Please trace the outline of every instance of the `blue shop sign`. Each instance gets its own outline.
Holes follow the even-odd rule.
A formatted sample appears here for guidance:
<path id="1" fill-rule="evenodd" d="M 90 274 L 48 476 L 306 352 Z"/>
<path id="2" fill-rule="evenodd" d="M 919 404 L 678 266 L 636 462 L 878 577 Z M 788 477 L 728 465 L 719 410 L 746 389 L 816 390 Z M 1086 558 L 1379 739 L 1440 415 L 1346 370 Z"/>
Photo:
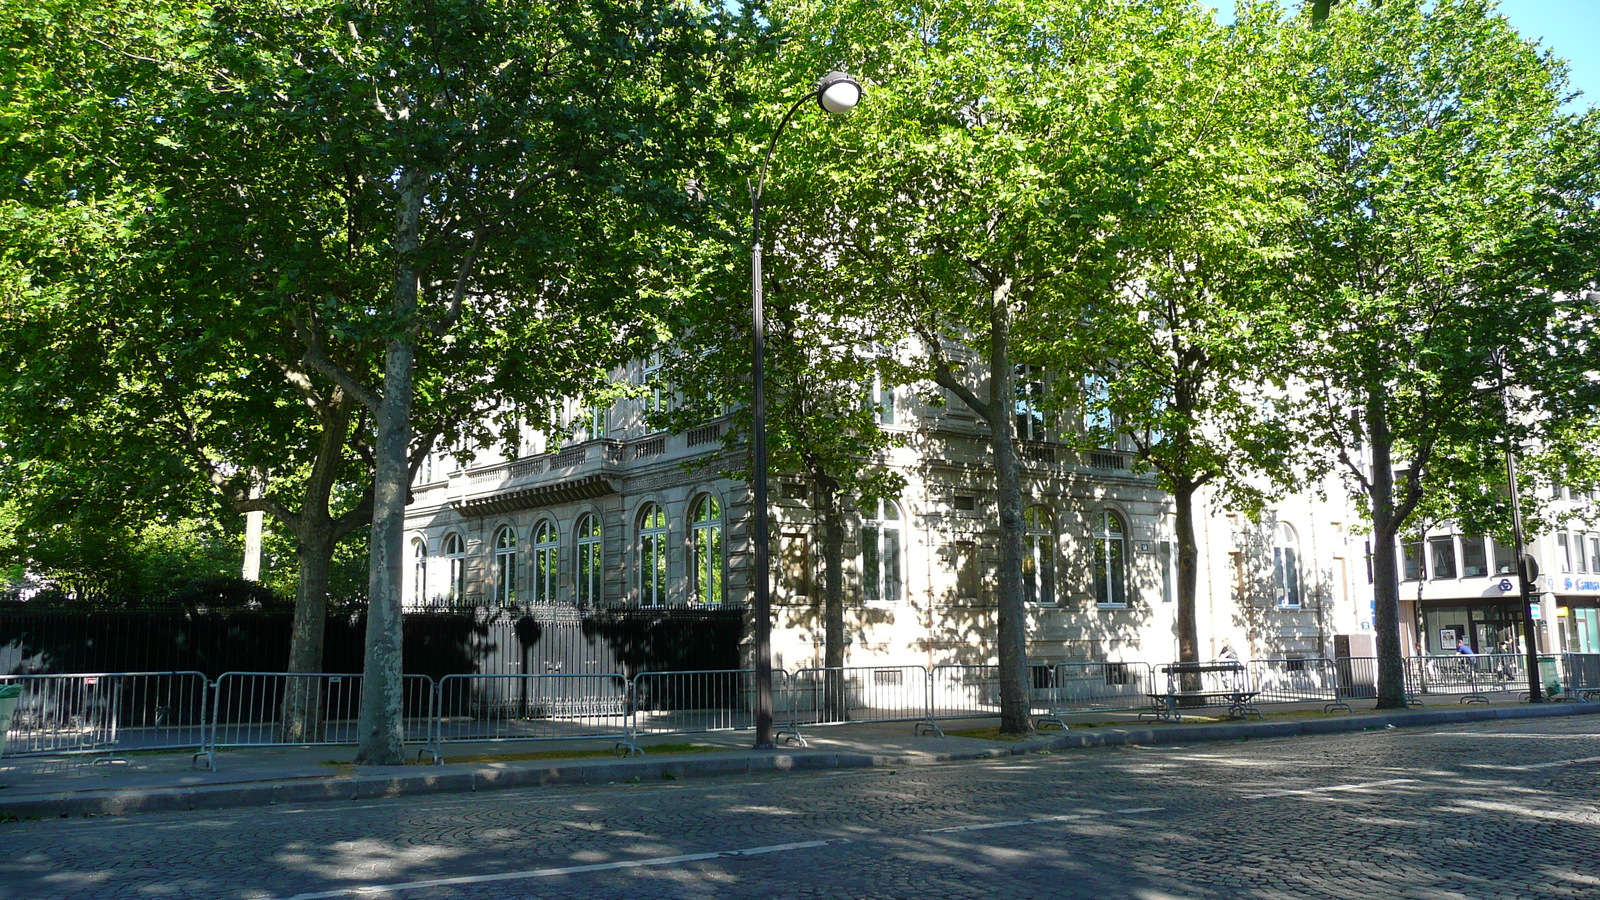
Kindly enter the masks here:
<path id="1" fill-rule="evenodd" d="M 1569 592 L 1594 593 L 1600 593 L 1600 580 L 1575 580 L 1568 576 L 1564 581 L 1565 591 Z"/>

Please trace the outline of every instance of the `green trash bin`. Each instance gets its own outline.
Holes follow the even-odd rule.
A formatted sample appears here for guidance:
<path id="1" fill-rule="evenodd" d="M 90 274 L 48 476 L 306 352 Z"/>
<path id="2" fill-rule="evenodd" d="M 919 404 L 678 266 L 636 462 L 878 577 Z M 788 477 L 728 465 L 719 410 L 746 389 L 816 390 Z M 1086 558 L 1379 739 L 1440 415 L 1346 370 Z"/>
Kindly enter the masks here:
<path id="1" fill-rule="evenodd" d="M 1539 677 L 1546 694 L 1546 699 L 1553 699 L 1560 696 L 1562 692 L 1562 686 L 1557 659 L 1553 657 L 1539 657 Z"/>
<path id="2" fill-rule="evenodd" d="M 4 756 L 6 734 L 10 729 L 15 711 L 22 694 L 22 686 L 17 684 L 0 685 L 0 756 Z"/>

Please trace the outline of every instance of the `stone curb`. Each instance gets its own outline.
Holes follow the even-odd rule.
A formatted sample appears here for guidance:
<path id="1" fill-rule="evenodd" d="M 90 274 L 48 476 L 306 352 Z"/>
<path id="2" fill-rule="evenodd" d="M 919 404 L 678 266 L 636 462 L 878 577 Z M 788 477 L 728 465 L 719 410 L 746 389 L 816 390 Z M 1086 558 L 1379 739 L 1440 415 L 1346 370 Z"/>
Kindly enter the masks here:
<path id="1" fill-rule="evenodd" d="M 1014 745 L 979 750 L 890 755 L 855 752 L 732 752 L 680 757 L 579 761 L 556 765 L 509 765 L 450 771 L 450 767 L 408 774 L 308 776 L 214 785 L 144 789 L 119 788 L 0 798 L 0 820 L 110 816 L 150 812 L 202 810 L 327 801 L 357 801 L 441 793 L 463 793 L 543 786 L 649 782 L 706 777 L 874 767 L 904 767 L 983 759 L 997 759 L 1058 750 L 1293 737 L 1497 720 L 1600 714 L 1600 702 L 1495 708 L 1480 707 L 1364 713 L 1340 718 L 1294 721 L 1097 728 Z"/>

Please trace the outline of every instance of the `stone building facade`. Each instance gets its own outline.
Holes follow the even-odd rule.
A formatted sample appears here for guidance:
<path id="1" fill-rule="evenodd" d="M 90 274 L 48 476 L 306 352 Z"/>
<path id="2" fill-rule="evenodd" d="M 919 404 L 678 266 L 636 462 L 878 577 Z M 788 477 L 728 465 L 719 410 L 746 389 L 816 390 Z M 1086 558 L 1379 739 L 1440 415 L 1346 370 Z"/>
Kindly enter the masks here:
<path id="1" fill-rule="evenodd" d="M 511 436 L 464 464 L 438 453 L 419 475 L 408 511 L 408 603 L 525 607 L 531 605 L 703 607 L 745 603 L 751 595 L 750 495 L 747 485 L 717 473 L 735 468 L 723 454 L 724 420 L 676 434 L 651 430 L 643 414 L 658 395 L 646 390 L 605 410 L 568 410 L 555 442 L 533 432 Z M 930 404 L 912 390 L 876 394 L 882 427 L 902 432 L 905 441 L 876 461 L 901 473 L 907 485 L 897 498 L 850 511 L 845 551 L 848 665 L 981 663 L 992 662 L 999 519 L 985 426 L 958 403 Z M 1017 412 L 1024 466 L 1029 656 L 1033 661 L 1164 661 L 1176 658 L 1176 559 L 1172 503 L 1150 474 L 1137 472 L 1126 446 L 1079 452 L 1058 438 L 1079 422 L 1018 403 Z M 1226 642 L 1242 655 L 1258 658 L 1332 656 L 1336 634 L 1371 632 L 1370 589 L 1347 507 L 1309 492 L 1277 502 L 1256 522 L 1200 502 L 1200 576 L 1197 609 L 1202 655 L 1215 655 Z M 801 481 L 772 474 L 773 664 L 786 669 L 822 664 L 820 541 Z M 641 363 L 620 376 L 646 385 L 649 370 Z"/>

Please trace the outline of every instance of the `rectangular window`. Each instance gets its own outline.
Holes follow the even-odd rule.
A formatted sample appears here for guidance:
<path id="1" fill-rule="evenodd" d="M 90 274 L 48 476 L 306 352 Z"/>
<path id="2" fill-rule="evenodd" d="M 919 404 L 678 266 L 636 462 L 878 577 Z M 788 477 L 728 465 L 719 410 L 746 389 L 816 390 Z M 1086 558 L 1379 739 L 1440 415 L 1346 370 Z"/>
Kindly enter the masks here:
<path id="1" fill-rule="evenodd" d="M 585 424 L 588 440 L 601 440 L 607 438 L 609 431 L 609 406 L 591 405 L 586 408 L 585 413 L 586 419 Z"/>
<path id="2" fill-rule="evenodd" d="M 1417 581 L 1423 579 L 1422 562 L 1422 542 L 1418 540 L 1402 541 L 1401 547 L 1402 563 L 1402 579 L 1406 581 Z"/>
<path id="3" fill-rule="evenodd" d="M 1429 560 L 1433 579 L 1437 580 L 1457 577 L 1457 570 L 1455 550 L 1455 540 L 1453 536 L 1428 538 Z"/>
<path id="4" fill-rule="evenodd" d="M 1498 575 L 1515 574 L 1516 568 L 1514 554 L 1514 548 L 1510 545 L 1497 540 L 1492 540 L 1494 556 L 1494 573 Z"/>
<path id="5" fill-rule="evenodd" d="M 1572 558 L 1569 545 L 1568 535 L 1565 533 L 1557 533 L 1557 550 L 1558 562 L 1560 566 L 1560 571 L 1565 572 L 1572 572 Z"/>
<path id="6" fill-rule="evenodd" d="M 904 587 L 902 579 L 899 534 L 897 530 L 886 528 L 883 533 L 884 543 L 882 558 L 883 567 L 884 599 L 897 603 L 904 595 Z"/>
<path id="7" fill-rule="evenodd" d="M 1590 571 L 1594 573 L 1600 573 L 1600 536 L 1592 535 L 1588 537 L 1590 565 Z"/>
<path id="8" fill-rule="evenodd" d="M 1085 429 L 1093 435 L 1098 435 L 1102 444 L 1113 444 L 1113 437 L 1109 433 L 1114 429 L 1115 423 L 1108 406 L 1109 400 L 1109 384 L 1105 378 L 1098 376 L 1088 376 L 1083 382 L 1083 420 Z"/>
<path id="9" fill-rule="evenodd" d="M 1288 608 L 1299 608 L 1301 604 L 1301 596 L 1295 548 L 1284 546 L 1274 547 L 1274 568 L 1275 584 L 1278 606 Z"/>
<path id="10" fill-rule="evenodd" d="M 1044 394 L 1044 382 L 1041 368 L 1029 365 L 1017 365 L 1015 369 L 1014 380 L 1016 435 L 1019 440 L 1041 441 L 1045 439 L 1045 420 L 1041 406 Z"/>
<path id="11" fill-rule="evenodd" d="M 1584 549 L 1584 538 L 1583 534 L 1573 533 L 1571 537 L 1572 553 L 1574 560 L 1575 571 L 1579 573 L 1585 573 L 1589 571 L 1587 567 L 1587 559 Z"/>
<path id="12" fill-rule="evenodd" d="M 1487 560 L 1484 541 L 1483 537 L 1463 536 L 1461 540 L 1462 560 L 1462 576 L 1467 577 L 1481 577 L 1487 575 Z"/>
<path id="13" fill-rule="evenodd" d="M 885 563 L 880 557 L 880 528 L 874 524 L 863 524 L 861 531 L 862 553 L 862 573 L 865 602 L 869 604 L 880 603 L 883 598 L 882 588 Z"/>
<path id="14" fill-rule="evenodd" d="M 893 385 L 886 384 L 881 375 L 874 375 L 873 379 L 866 387 L 863 398 L 863 408 L 873 413 L 878 423 L 884 425 L 892 425 L 896 423 L 895 410 L 895 393 Z"/>
<path id="15" fill-rule="evenodd" d="M 662 366 L 662 355 L 658 351 L 647 358 L 643 371 L 641 383 L 649 389 L 645 402 L 645 417 L 649 433 L 656 433 L 663 430 L 660 423 L 652 420 L 666 410 L 668 392 L 663 385 L 660 373 Z"/>

